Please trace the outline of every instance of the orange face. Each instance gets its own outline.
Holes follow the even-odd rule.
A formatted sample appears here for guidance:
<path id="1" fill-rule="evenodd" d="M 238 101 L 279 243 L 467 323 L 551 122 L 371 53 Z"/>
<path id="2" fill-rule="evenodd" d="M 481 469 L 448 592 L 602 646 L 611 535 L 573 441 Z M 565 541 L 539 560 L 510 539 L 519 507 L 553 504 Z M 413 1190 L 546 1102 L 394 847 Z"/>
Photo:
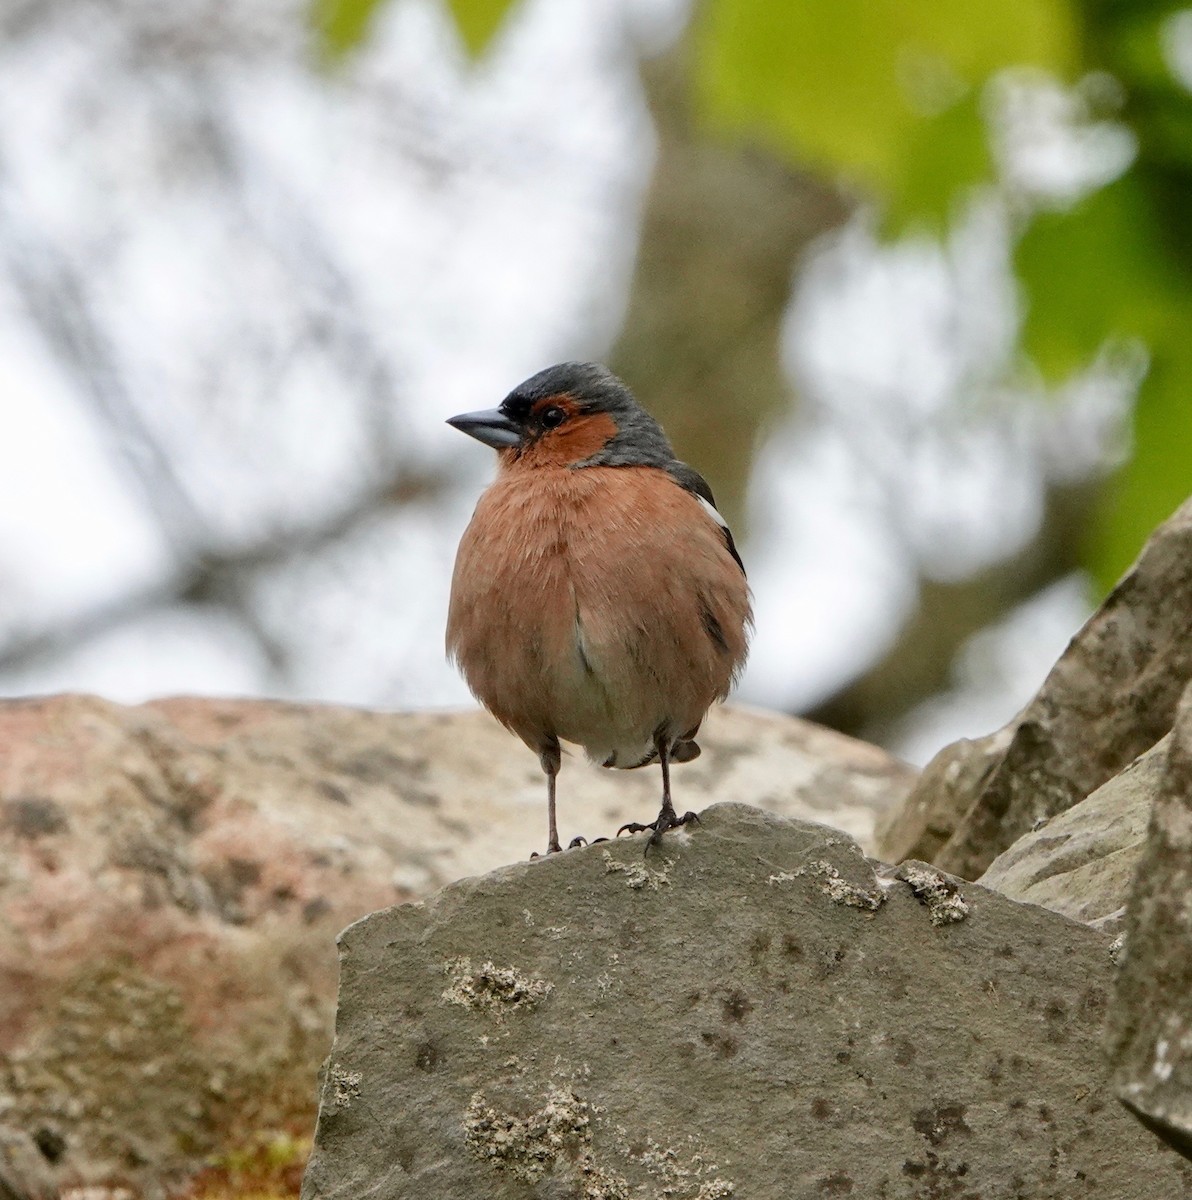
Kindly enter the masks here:
<path id="1" fill-rule="evenodd" d="M 530 411 L 528 427 L 536 432 L 526 445 L 502 450 L 501 457 L 506 465 L 516 464 L 520 467 L 541 467 L 566 466 L 583 461 L 598 453 L 618 433 L 618 426 L 612 416 L 605 412 L 585 413 L 571 395 L 561 394 L 536 401 Z"/>

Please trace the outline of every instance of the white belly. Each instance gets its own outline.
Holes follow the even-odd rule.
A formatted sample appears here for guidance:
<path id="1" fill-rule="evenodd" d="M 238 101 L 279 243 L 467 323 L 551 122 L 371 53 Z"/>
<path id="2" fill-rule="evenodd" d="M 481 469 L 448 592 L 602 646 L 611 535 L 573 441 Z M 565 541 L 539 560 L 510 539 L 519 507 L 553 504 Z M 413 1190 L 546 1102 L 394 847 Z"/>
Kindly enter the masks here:
<path id="1" fill-rule="evenodd" d="M 614 682 L 597 646 L 585 638 L 581 620 L 577 616 L 573 654 L 554 671 L 551 689 L 555 698 L 556 734 L 561 739 L 581 746 L 591 761 L 611 767 L 634 768 L 646 762 L 655 754 L 654 739 L 656 730 L 668 724 L 668 714 L 664 712 L 644 712 L 641 703 L 615 702 L 614 694 L 642 697 L 650 692 L 649 681 L 626 678 L 624 659 L 620 660 L 621 677 Z"/>

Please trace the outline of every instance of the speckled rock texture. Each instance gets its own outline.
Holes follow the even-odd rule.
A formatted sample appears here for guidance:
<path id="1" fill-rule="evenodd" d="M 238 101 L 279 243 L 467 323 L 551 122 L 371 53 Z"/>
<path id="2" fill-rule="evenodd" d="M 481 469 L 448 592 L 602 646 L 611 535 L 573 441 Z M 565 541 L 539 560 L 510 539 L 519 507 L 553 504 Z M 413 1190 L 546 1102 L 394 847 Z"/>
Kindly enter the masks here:
<path id="1" fill-rule="evenodd" d="M 935 1200 L 1177 1200 L 1192 1189 L 1192 1167 L 1149 1135 L 1114 1101 L 1100 1044 L 1111 979 L 1109 939 L 1085 926 L 915 864 L 908 883 L 878 873 L 848 836 L 824 827 L 723 803 L 643 859 L 644 835 L 511 867 L 449 886 L 428 901 L 374 913 L 340 935 L 341 984 L 335 1044 L 324 1071 L 315 1151 L 304 1183 L 303 1200 L 571 1200 L 823 1200 Z"/>
<path id="2" fill-rule="evenodd" d="M 1115 935 L 1124 927 L 1126 907 L 1146 841 L 1151 811 L 1166 776 L 1170 735 L 1087 798 L 1021 838 L 996 858 L 978 882 L 1011 898 L 1040 905 Z"/>
<path id="3" fill-rule="evenodd" d="M 545 843 L 545 788 L 534 756 L 481 713 L 395 714 L 251 701 L 173 700 L 131 709 L 85 696 L 0 703 L 0 1127 L 0 1186 L 42 1194 L 47 1186 L 114 1184 L 152 1196 L 209 1155 L 267 1129 L 313 1121 L 314 1077 L 331 1039 L 336 977 L 334 937 L 347 923 L 381 906 L 427 894 L 453 879 L 527 857 Z M 779 810 L 838 820 L 862 838 L 871 833 L 875 811 L 904 793 L 915 773 L 877 750 L 788 717 L 726 709 L 712 714 L 701 760 L 675 770 L 675 791 L 683 806 L 700 807 L 712 794 L 748 794 Z M 568 760 L 560 784 L 560 815 L 567 833 L 611 833 L 623 820 L 652 818 L 657 809 L 658 772 L 609 773 Z"/>
<path id="4" fill-rule="evenodd" d="M 1033 828 L 1084 799 L 1171 731 L 1177 702 L 1192 673 L 1192 504 L 1190 499 L 1152 535 L 1140 557 L 1072 641 L 1031 703 L 999 735 L 946 748 L 927 769 L 903 806 L 883 821 L 876 848 L 882 857 L 897 861 L 905 857 L 924 858 L 963 878 L 978 879 L 996 856 Z"/>
<path id="5" fill-rule="evenodd" d="M 1013 723 L 989 735 L 975 739 L 963 738 L 941 749 L 926 766 L 904 801 L 880 814 L 875 832 L 876 852 L 886 861 L 899 862 L 912 857 L 933 862 L 1004 756 L 1016 730 Z"/>
<path id="6" fill-rule="evenodd" d="M 1125 949 L 1111 1013 L 1109 1046 L 1116 1066 L 1114 1081 L 1119 1098 L 1150 1128 L 1187 1158 L 1192 1159 L 1192 686 L 1183 697 L 1171 743 L 1164 780 L 1152 814 L 1147 841 L 1128 910 Z"/>

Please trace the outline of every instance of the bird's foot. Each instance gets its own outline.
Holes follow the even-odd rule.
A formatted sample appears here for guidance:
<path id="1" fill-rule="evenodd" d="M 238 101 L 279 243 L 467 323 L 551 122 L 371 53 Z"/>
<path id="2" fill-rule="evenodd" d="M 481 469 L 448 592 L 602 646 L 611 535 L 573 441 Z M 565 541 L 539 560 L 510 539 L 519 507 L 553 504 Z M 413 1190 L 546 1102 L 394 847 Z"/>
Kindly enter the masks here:
<path id="1" fill-rule="evenodd" d="M 627 832 L 633 834 L 649 830 L 654 832 L 655 824 L 646 824 L 635 822 L 631 822 L 623 825 L 618 829 L 615 836 L 619 837 L 622 833 Z"/>
<path id="2" fill-rule="evenodd" d="M 582 836 L 578 835 L 568 843 L 567 849 L 571 849 L 585 846 L 589 844 L 588 840 Z M 546 854 L 561 853 L 563 848 L 560 844 L 555 843 L 548 846 Z M 605 837 L 601 837 L 593 840 L 592 844 L 608 841 L 609 839 Z M 536 851 L 531 853 L 531 860 L 542 856 Z"/>
<path id="3" fill-rule="evenodd" d="M 691 810 L 679 816 L 673 808 L 668 806 L 663 808 L 654 822 L 646 824 L 635 822 L 626 823 L 617 830 L 617 836 L 624 832 L 637 833 L 651 830 L 653 835 L 647 841 L 645 853 L 649 854 L 650 849 L 660 844 L 663 834 L 668 830 L 692 823 L 699 823 L 699 815 Z"/>

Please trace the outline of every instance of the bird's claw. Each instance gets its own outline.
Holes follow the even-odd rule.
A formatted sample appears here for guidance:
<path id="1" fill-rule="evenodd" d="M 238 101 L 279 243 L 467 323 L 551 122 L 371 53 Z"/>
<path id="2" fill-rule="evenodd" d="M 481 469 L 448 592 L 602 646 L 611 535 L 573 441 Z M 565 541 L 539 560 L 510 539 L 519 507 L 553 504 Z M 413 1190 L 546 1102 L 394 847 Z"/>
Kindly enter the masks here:
<path id="1" fill-rule="evenodd" d="M 567 849 L 571 849 L 607 841 L 610 840 L 606 837 L 595 838 L 591 843 L 581 835 L 577 835 L 568 844 Z M 553 844 L 548 846 L 546 853 L 548 855 L 562 852 L 563 848 L 560 844 Z M 536 851 L 531 853 L 531 859 L 535 859 L 542 856 Z"/>
<path id="2" fill-rule="evenodd" d="M 660 843 L 663 834 L 668 830 L 692 823 L 699 823 L 699 815 L 693 811 L 688 811 L 679 817 L 672 811 L 664 811 L 659 816 L 653 826 L 654 831 L 647 844 L 647 848 Z"/>
<path id="3" fill-rule="evenodd" d="M 616 837 L 623 832 L 637 833 L 649 830 L 651 835 L 646 844 L 645 853 L 648 857 L 650 849 L 660 844 L 664 833 L 669 830 L 691 823 L 699 823 L 699 815 L 691 810 L 680 816 L 671 808 L 664 808 L 654 822 L 646 824 L 635 822 L 627 823 L 618 829 Z"/>
<path id="4" fill-rule="evenodd" d="M 619 837 L 622 833 L 627 831 L 633 834 L 648 830 L 653 831 L 656 824 L 644 824 L 636 822 L 631 822 L 623 825 L 618 829 L 615 836 Z"/>

